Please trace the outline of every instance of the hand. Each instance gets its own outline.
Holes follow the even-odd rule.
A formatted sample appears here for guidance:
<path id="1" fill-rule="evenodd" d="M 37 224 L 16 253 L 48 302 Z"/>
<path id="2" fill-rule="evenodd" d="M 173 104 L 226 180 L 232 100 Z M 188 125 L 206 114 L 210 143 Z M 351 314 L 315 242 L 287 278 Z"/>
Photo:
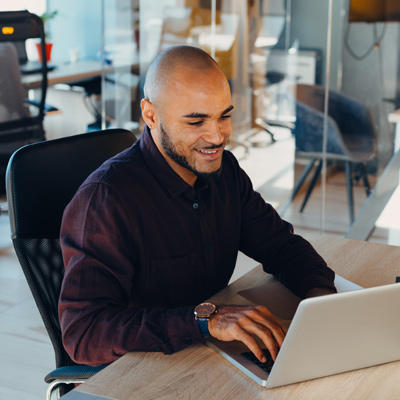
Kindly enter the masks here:
<path id="1" fill-rule="evenodd" d="M 287 331 L 265 306 L 218 306 L 218 312 L 210 317 L 209 322 L 209 329 L 210 335 L 220 340 L 225 341 L 239 340 L 243 342 L 254 354 L 262 363 L 267 361 L 260 347 L 253 336 L 258 337 L 265 345 L 271 354 L 273 360 L 275 360 Z"/>
<path id="2" fill-rule="evenodd" d="M 312 289 L 307 293 L 306 298 L 316 297 L 326 295 L 333 294 L 337 293 L 333 290 L 325 287 L 318 287 Z"/>

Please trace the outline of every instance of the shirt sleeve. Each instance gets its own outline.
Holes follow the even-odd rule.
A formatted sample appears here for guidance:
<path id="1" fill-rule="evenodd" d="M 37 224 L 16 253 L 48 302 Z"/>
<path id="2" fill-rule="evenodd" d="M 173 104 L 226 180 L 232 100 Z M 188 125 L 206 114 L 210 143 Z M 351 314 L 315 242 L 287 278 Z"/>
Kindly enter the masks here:
<path id="1" fill-rule="evenodd" d="M 336 291 L 334 284 L 334 273 L 308 241 L 298 235 L 294 234 L 292 225 L 281 219 L 275 209 L 264 201 L 260 194 L 254 191 L 250 180 L 244 171 L 238 167 L 242 206 L 241 237 L 241 243 L 240 250 L 244 253 L 262 264 L 264 271 L 272 274 L 296 295 L 304 298 L 311 289 L 318 287 L 325 287 Z"/>
<path id="2" fill-rule="evenodd" d="M 64 346 L 71 358 L 77 363 L 91 365 L 108 364 L 130 351 L 161 351 L 168 354 L 178 351 L 191 344 L 203 341 L 198 325 L 193 316 L 194 306 L 169 309 L 158 307 L 138 307 L 131 303 L 132 284 L 135 273 L 135 251 L 131 247 L 132 241 L 128 239 L 134 229 L 117 196 L 107 184 L 87 184 L 81 188 L 65 211 L 62 224 L 60 240 L 66 269 L 59 302 L 59 313 Z"/>

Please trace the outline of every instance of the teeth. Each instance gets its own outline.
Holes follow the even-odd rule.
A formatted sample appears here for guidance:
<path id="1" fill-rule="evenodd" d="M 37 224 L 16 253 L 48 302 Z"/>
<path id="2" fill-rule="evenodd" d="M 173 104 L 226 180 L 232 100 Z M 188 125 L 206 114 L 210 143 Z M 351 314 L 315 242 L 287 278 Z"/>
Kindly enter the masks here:
<path id="1" fill-rule="evenodd" d="M 198 149 L 197 151 L 198 151 L 205 154 L 214 154 L 218 151 L 207 151 Z"/>

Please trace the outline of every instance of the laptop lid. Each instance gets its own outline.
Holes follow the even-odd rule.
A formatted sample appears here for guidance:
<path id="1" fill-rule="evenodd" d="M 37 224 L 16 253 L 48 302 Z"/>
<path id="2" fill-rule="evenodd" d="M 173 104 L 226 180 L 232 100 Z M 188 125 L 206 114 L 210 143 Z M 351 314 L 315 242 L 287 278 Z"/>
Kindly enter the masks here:
<path id="1" fill-rule="evenodd" d="M 274 366 L 269 375 L 240 354 L 248 349 L 240 342 L 221 342 L 212 338 L 207 342 L 211 347 L 261 385 L 271 388 L 380 364 L 400 360 L 400 310 L 398 306 L 400 299 L 400 285 L 396 284 L 361 290 L 353 290 L 361 288 L 337 276 L 335 283 L 338 289 L 338 294 L 307 299 L 300 302 Z M 285 322 L 290 313 L 286 310 L 279 310 L 279 305 L 271 303 L 268 299 L 263 304 L 271 310 L 275 307 L 275 315 Z M 259 298 L 261 290 L 256 288 L 243 292 L 246 298 Z M 286 289 L 272 278 L 270 282 L 276 293 L 280 293 L 279 284 L 285 294 Z M 268 289 L 264 285 L 264 293 Z"/>

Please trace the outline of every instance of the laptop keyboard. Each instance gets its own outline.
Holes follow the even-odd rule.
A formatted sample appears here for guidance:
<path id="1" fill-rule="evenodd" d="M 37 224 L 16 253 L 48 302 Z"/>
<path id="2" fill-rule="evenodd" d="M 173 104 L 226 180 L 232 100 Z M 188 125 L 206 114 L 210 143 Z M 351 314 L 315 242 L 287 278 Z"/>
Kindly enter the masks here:
<path id="1" fill-rule="evenodd" d="M 266 349 L 262 349 L 264 354 L 267 359 L 268 360 L 264 363 L 260 362 L 252 352 L 245 352 L 241 353 L 241 354 L 253 363 L 264 371 L 268 373 L 270 373 L 271 370 L 273 366 L 274 362 L 269 351 Z"/>

